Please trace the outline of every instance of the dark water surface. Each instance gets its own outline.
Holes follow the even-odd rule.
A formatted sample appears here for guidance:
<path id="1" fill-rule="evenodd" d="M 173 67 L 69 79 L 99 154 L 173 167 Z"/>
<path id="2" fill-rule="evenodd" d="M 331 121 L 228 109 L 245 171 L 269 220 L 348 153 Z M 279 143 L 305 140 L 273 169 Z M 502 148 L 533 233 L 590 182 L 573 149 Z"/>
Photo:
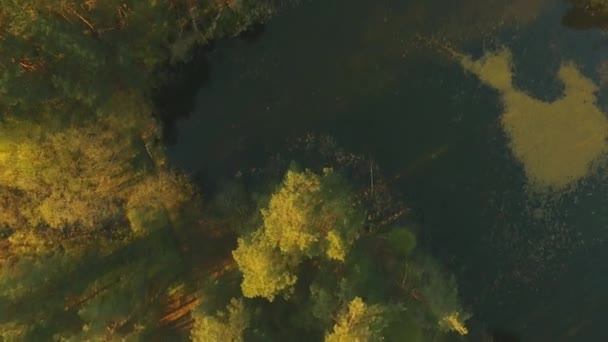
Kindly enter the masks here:
<path id="1" fill-rule="evenodd" d="M 168 149 L 174 164 L 207 180 L 229 177 L 241 168 L 252 167 L 280 149 L 288 139 L 310 133 L 330 134 L 342 147 L 354 152 L 372 155 L 386 176 L 391 178 L 411 207 L 413 218 L 425 229 L 421 239 L 457 277 L 464 304 L 473 311 L 471 340 L 477 340 L 475 331 L 498 329 L 513 332 L 525 341 L 608 341 L 603 309 L 608 306 L 608 249 L 606 245 L 608 213 L 604 169 L 590 176 L 573 191 L 557 196 L 541 196 L 529 193 L 523 168 L 513 157 L 499 119 L 502 109 L 498 94 L 443 55 L 436 46 L 443 44 L 476 56 L 503 45 L 513 52 L 516 85 L 537 98 L 551 100 L 559 97 L 563 89 L 555 76 L 561 62 L 573 61 L 585 75 L 600 84 L 599 66 L 608 54 L 608 41 L 599 30 L 574 30 L 561 24 L 568 7 L 566 1 L 534 0 L 431 0 L 391 1 L 331 0 L 305 2 L 274 17 L 256 39 L 220 41 L 208 58 L 211 68 L 209 79 L 199 91 L 193 115 L 177 123 L 177 141 Z"/>

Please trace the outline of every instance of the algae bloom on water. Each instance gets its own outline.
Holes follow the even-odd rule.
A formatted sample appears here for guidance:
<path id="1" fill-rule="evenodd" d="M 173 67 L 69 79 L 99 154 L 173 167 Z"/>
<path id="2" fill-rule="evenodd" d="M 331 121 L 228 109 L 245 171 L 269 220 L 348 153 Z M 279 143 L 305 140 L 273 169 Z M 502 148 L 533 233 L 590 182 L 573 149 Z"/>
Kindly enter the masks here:
<path id="1" fill-rule="evenodd" d="M 592 171 L 593 167 L 606 151 L 606 139 L 608 132 L 608 121 L 604 113 L 598 108 L 595 93 L 599 90 L 595 83 L 583 75 L 573 63 L 565 63 L 561 65 L 558 75 L 564 86 L 564 94 L 554 102 L 545 102 L 529 95 L 514 86 L 512 80 L 513 73 L 511 52 L 507 48 L 493 53 L 487 53 L 482 59 L 474 60 L 467 56 L 459 55 L 460 61 L 464 69 L 476 75 L 484 83 L 494 88 L 500 93 L 504 108 L 504 112 L 501 117 L 502 126 L 510 140 L 512 153 L 523 164 L 528 181 L 534 191 L 560 191 L 568 189 Z"/>

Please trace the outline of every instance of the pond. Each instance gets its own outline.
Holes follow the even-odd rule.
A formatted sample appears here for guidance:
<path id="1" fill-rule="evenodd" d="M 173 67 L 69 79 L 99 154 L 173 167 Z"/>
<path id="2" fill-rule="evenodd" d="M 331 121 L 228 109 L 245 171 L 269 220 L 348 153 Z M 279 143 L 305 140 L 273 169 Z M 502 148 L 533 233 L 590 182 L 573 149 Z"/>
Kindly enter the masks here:
<path id="1" fill-rule="evenodd" d="M 608 260 L 605 150 L 606 146 L 605 90 L 608 41 L 599 29 L 578 30 L 562 25 L 570 5 L 565 1 L 535 0 L 455 1 L 334 0 L 330 1 L 306 1 L 285 10 L 267 23 L 253 38 L 218 42 L 207 58 L 211 67 L 208 80 L 202 81 L 190 116 L 176 123 L 176 140 L 168 149 L 174 164 L 210 183 L 252 166 L 280 149 L 288 139 L 311 133 L 331 135 L 342 148 L 370 156 L 411 207 L 412 219 L 425 229 L 421 239 L 457 277 L 463 301 L 473 312 L 471 339 L 475 340 L 475 330 L 507 331 L 526 341 L 598 341 L 608 339 L 608 331 L 602 328 L 603 308 L 607 306 Z"/>

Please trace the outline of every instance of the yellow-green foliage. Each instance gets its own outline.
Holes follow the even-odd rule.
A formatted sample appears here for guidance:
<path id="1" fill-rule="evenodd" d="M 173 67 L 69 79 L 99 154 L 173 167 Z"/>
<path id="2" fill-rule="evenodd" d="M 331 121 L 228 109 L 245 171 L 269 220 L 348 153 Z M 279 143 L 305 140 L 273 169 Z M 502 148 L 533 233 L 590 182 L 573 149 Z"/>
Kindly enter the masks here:
<path id="1" fill-rule="evenodd" d="M 50 251 L 52 246 L 44 238 L 39 235 L 35 234 L 33 230 L 29 229 L 24 229 L 14 232 L 8 239 L 11 244 L 11 251 L 17 254 L 23 255 L 32 254 L 42 254 Z"/>
<path id="2" fill-rule="evenodd" d="M 319 195 L 321 182 L 318 176 L 308 171 L 302 172 L 288 171 L 280 189 L 272 195 L 268 208 L 262 211 L 264 222 L 264 231 L 270 243 L 279 247 L 282 253 L 301 253 L 306 251 L 318 240 L 323 231 L 314 225 L 316 215 L 321 204 L 321 199 Z"/>
<path id="3" fill-rule="evenodd" d="M 328 245 L 326 252 L 327 257 L 331 259 L 340 261 L 344 261 L 346 256 L 346 246 L 344 246 L 344 241 L 337 231 L 332 230 L 328 232 L 326 237 Z"/>
<path id="4" fill-rule="evenodd" d="M 377 305 L 368 305 L 360 298 L 356 296 L 349 304 L 347 309 L 339 317 L 331 332 L 325 335 L 325 342 L 356 342 L 381 341 L 382 337 L 380 333 L 384 325 L 382 314 L 384 309 Z"/>
<path id="5" fill-rule="evenodd" d="M 264 221 L 263 230 L 270 243 L 278 247 L 282 253 L 313 256 L 318 255 L 322 249 L 330 259 L 343 260 L 360 227 L 360 223 L 356 221 L 356 210 L 353 206 L 351 195 L 338 176 L 329 169 L 325 169 L 323 176 L 319 176 L 309 171 L 298 172 L 293 170 L 288 171 L 280 188 L 272 196 L 268 207 L 262 211 Z"/>
<path id="6" fill-rule="evenodd" d="M 166 211 L 155 207 L 146 206 L 144 207 L 129 208 L 127 211 L 127 217 L 129 221 L 131 230 L 136 236 L 143 236 L 150 232 L 166 227 L 170 224 L 170 221 Z"/>
<path id="7" fill-rule="evenodd" d="M 68 243 L 72 240 L 61 235 L 61 229 L 68 228 L 77 236 L 87 236 L 109 226 L 115 229 L 124 229 L 120 223 L 128 219 L 134 232 L 140 235 L 145 234 L 156 227 L 164 226 L 177 217 L 178 209 L 191 198 L 193 192 L 186 178 L 166 170 L 163 166 L 163 153 L 151 143 L 159 134 L 158 125 L 150 117 L 146 100 L 134 94 L 125 93 L 114 96 L 103 106 L 98 109 L 97 116 L 75 120 L 73 125 L 65 127 L 32 121 L 9 119 L 0 122 L 0 203 L 3 209 L 0 215 L 0 223 L 10 227 L 14 233 L 11 250 L 16 253 L 34 253 L 50 243 Z M 35 236 L 44 244 L 40 245 L 30 243 Z"/>
<path id="8" fill-rule="evenodd" d="M 240 342 L 244 341 L 243 335 L 249 324 L 249 316 L 243 303 L 242 299 L 238 299 L 232 298 L 226 308 L 226 312 L 220 311 L 214 316 L 206 315 L 196 311 L 193 315 L 195 325 L 192 327 L 190 337 L 193 342 Z"/>
<path id="9" fill-rule="evenodd" d="M 11 323 L 4 323 L 0 325 L 0 340 L 7 342 L 12 342 L 23 341 L 24 338 L 28 329 L 27 325 L 23 324 Z"/>
<path id="10" fill-rule="evenodd" d="M 144 230 L 153 230 L 148 224 L 144 223 L 147 220 L 157 221 L 159 218 L 164 217 L 163 221 L 173 220 L 177 218 L 177 209 L 192 197 L 193 192 L 187 178 L 176 174 L 165 171 L 159 171 L 158 173 L 147 176 L 142 180 L 131 187 L 126 198 L 126 204 L 127 214 L 133 230 L 140 232 Z"/>
<path id="11" fill-rule="evenodd" d="M 590 173 L 594 164 L 606 151 L 606 139 L 608 135 L 608 120 L 597 104 L 596 93 L 599 89 L 591 80 L 582 75 L 578 68 L 573 63 L 565 63 L 560 67 L 558 75 L 565 87 L 564 96 L 553 102 L 544 102 L 529 95 L 514 86 L 512 80 L 513 73 L 510 50 L 504 49 L 494 53 L 490 53 L 476 61 L 467 56 L 461 56 L 461 62 L 464 68 L 479 77 L 481 81 L 494 88 L 500 92 L 504 106 L 504 112 L 501 118 L 503 127 L 510 138 L 513 153 L 523 164 L 529 181 L 535 190 L 564 190 Z"/>
<path id="12" fill-rule="evenodd" d="M 159 200 L 171 210 L 183 201 L 188 192 L 183 185 L 184 179 L 162 171 L 157 174 L 155 167 L 161 166 L 163 155 L 150 144 L 160 134 L 158 125 L 151 117 L 149 103 L 140 93 L 129 91 L 122 91 L 109 96 L 99 107 L 92 109 L 85 115 L 74 114 L 72 118 L 60 112 L 47 113 L 36 120 L 24 120 L 6 115 L 0 123 L 0 203 L 4 209 L 0 215 L 0 223 L 8 225 L 15 231 L 33 228 L 50 228 L 94 231 L 103 225 L 121 222 L 125 216 L 125 202 L 138 203 L 146 196 L 153 207 Z M 46 239 L 53 234 L 40 235 Z M 14 251 L 24 249 L 15 245 Z M 38 229 L 36 235 L 44 230 Z"/>
<path id="13" fill-rule="evenodd" d="M 288 171 L 280 187 L 271 197 L 268 207 L 262 210 L 263 226 L 248 239 L 239 239 L 239 245 L 233 255 L 243 275 L 242 291 L 246 297 L 262 297 L 271 300 L 280 292 L 290 288 L 296 283 L 296 277 L 293 273 L 294 268 L 305 258 L 324 256 L 332 260 L 345 261 L 348 249 L 356 237 L 358 225 L 350 194 L 330 171 L 326 170 L 322 177 L 308 171 L 301 172 Z"/>
<path id="14" fill-rule="evenodd" d="M 4 186 L 0 185 L 0 209 L 0 225 L 6 225 L 10 227 L 22 227 L 26 225 L 26 219 L 23 214 L 22 208 L 27 207 L 27 203 L 28 199 L 21 196 L 20 191 Z"/>
<path id="15" fill-rule="evenodd" d="M 297 280 L 297 276 L 290 271 L 294 265 L 294 261 L 290 260 L 290 256 L 282 255 L 280 251 L 273 245 L 269 241 L 262 233 L 258 231 L 254 234 L 252 238 L 247 240 L 242 238 L 238 239 L 238 247 L 232 254 L 239 268 L 243 274 L 243 280 L 241 286 L 242 292 L 245 297 L 261 297 L 272 301 L 277 294 L 293 286 Z"/>
<path id="16" fill-rule="evenodd" d="M 210 39 L 239 33 L 252 23 L 269 16 L 274 9 L 274 1 L 248 1 L 246 6 L 237 6 L 242 1 L 212 1 L 70 0 L 1 0 L 0 5 L 0 53 L 3 57 L 0 70 L 0 107 L 25 118 L 39 115 L 42 108 L 68 108 L 69 112 L 85 107 L 94 108 L 113 93 L 133 89 L 147 93 L 156 80 L 154 70 L 169 60 L 186 60 L 193 47 Z"/>
<path id="17" fill-rule="evenodd" d="M 20 191 L 20 197 L 28 199 L 21 210 L 31 225 L 45 224 L 55 228 L 76 224 L 84 228 L 92 228 L 107 218 L 115 216 L 119 209 L 118 200 L 135 173 L 130 163 L 137 151 L 130 140 L 112 127 L 101 130 L 93 124 L 78 128 L 71 128 L 45 134 L 27 136 L 14 136 L 8 151 L 10 158 L 5 162 L 0 164 L 0 184 L 16 191 Z M 16 134 L 21 130 L 17 126 L 34 127 L 36 131 L 39 125 L 26 122 L 14 122 L 1 127 L 9 133 Z"/>
<path id="18" fill-rule="evenodd" d="M 468 330 L 463 321 L 460 317 L 460 312 L 452 312 L 443 317 L 440 321 L 440 326 L 444 329 L 456 332 L 461 335 L 468 335 Z"/>

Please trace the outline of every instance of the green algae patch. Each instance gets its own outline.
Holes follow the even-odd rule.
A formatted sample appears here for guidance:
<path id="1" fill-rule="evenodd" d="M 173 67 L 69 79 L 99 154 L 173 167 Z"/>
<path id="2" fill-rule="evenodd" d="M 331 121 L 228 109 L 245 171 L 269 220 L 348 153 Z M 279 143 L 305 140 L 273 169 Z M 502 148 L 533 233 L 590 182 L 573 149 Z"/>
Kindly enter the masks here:
<path id="1" fill-rule="evenodd" d="M 514 86 L 512 80 L 513 73 L 511 53 L 507 48 L 496 52 L 486 54 L 483 58 L 476 60 L 464 55 L 457 55 L 464 69 L 476 75 L 485 84 L 496 89 L 500 93 L 504 109 L 501 119 L 502 127 L 509 138 L 513 155 L 523 164 L 528 181 L 534 191 L 562 191 L 567 190 L 593 171 L 593 168 L 606 152 L 606 140 L 608 132 L 608 120 L 597 104 L 596 95 L 598 88 L 594 82 L 584 76 L 573 63 L 565 63 L 561 65 L 558 76 L 565 87 L 563 96 L 554 102 L 545 102 L 529 95 Z"/>

